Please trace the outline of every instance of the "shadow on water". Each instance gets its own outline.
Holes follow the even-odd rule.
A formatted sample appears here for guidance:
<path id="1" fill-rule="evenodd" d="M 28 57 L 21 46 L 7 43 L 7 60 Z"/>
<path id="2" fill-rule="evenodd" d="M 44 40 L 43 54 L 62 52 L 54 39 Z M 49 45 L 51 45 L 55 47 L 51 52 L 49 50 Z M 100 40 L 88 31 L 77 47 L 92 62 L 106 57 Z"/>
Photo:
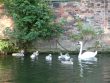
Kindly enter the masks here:
<path id="1" fill-rule="evenodd" d="M 87 59 L 89 60 L 79 60 L 77 56 L 78 55 L 74 55 L 70 54 L 70 57 L 74 59 L 73 62 L 73 64 L 64 64 L 60 62 L 65 59 L 58 59 L 59 54 L 52 54 L 52 60 L 46 60 L 45 57 L 49 54 L 39 54 L 39 56 L 34 58 L 30 58 L 30 55 L 22 57 L 12 57 L 11 55 L 5 56 L 0 56 L 0 83 L 35 83 L 110 83 L 110 56 L 108 55 L 104 56 L 100 54 L 98 57 Z"/>

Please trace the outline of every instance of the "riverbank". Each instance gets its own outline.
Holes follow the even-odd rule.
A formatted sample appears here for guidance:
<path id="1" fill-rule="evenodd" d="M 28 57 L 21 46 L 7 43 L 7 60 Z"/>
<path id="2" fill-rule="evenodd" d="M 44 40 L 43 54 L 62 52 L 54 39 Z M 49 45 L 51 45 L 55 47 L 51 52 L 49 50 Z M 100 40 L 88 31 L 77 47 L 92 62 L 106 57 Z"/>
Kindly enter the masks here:
<path id="1" fill-rule="evenodd" d="M 40 52 L 39 53 L 43 54 L 44 53 L 49 54 L 50 53 L 54 53 L 59 54 L 60 52 L 65 53 L 67 53 L 77 55 L 79 54 L 79 50 L 74 51 L 70 51 L 57 49 L 44 49 L 46 50 L 36 49 Z M 110 54 L 110 51 L 98 51 L 97 49 L 99 55 L 100 54 Z M 29 49 L 26 49 L 28 50 L 24 53 L 29 54 L 31 54 L 37 50 L 33 50 L 35 49 L 29 51 Z M 94 52 L 96 51 L 92 51 L 90 52 Z M 85 50 L 82 51 L 85 52 Z"/>

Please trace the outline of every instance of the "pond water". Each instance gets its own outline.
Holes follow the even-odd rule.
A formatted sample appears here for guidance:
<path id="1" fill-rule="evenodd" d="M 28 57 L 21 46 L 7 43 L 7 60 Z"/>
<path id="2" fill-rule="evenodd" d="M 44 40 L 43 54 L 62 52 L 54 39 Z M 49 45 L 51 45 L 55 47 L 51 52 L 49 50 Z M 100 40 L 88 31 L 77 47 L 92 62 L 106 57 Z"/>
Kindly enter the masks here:
<path id="1" fill-rule="evenodd" d="M 40 54 L 39 56 L 33 59 L 31 59 L 29 55 L 22 57 L 13 57 L 10 55 L 4 56 L 0 56 L 0 83 L 110 83 L 110 55 L 104 55 L 98 54 L 98 55 L 95 59 L 85 60 L 81 60 L 83 61 L 78 60 L 77 55 L 70 54 L 70 58 L 71 56 L 74 60 L 73 59 L 73 64 L 64 64 L 60 62 L 62 61 L 58 59 L 59 54 L 52 54 L 52 60 L 50 61 L 48 61 L 44 58 L 49 54 Z"/>

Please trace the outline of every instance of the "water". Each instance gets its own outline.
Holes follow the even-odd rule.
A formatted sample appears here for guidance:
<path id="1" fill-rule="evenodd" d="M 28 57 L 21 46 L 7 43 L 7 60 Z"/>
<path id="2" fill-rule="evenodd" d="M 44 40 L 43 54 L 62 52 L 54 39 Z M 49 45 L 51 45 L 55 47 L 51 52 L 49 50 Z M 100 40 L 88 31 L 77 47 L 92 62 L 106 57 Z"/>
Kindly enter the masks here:
<path id="1" fill-rule="evenodd" d="M 73 63 L 74 61 L 73 65 L 71 64 L 62 64 L 60 59 L 59 61 L 58 58 L 59 54 L 52 54 L 52 61 L 49 61 L 45 60 L 45 56 L 49 54 L 40 54 L 37 58 L 33 59 L 32 60 L 28 54 L 28 56 L 20 57 L 14 57 L 7 55 L 9 56 L 0 56 L 0 83 L 110 83 L 110 56 L 108 55 L 98 55 L 95 59 L 85 60 L 82 61 L 78 60 L 77 55 L 69 55 L 74 59 Z"/>

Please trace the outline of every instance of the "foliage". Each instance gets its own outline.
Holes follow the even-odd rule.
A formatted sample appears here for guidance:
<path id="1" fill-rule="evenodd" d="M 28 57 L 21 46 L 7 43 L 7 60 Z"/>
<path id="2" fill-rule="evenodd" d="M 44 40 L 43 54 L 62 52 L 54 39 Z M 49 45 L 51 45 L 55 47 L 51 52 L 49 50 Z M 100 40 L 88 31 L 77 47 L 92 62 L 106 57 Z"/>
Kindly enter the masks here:
<path id="1" fill-rule="evenodd" d="M 101 29 L 99 32 L 99 34 L 100 36 L 103 32 Z"/>
<path id="2" fill-rule="evenodd" d="M 3 31 L 4 32 L 4 36 L 6 37 L 4 39 L 2 39 L 2 35 L 0 35 L 1 38 L 0 38 L 0 52 L 3 53 L 7 54 L 8 53 L 14 52 L 18 50 L 18 47 L 14 45 L 14 40 L 12 39 L 9 40 L 9 36 L 11 36 L 11 34 L 9 33 L 11 31 L 9 28 L 9 27 L 6 27 L 5 30 Z M 1 31 L 1 28 L 0 28 Z M 8 33 L 7 32 L 8 32 Z M 3 33 L 2 34 L 3 34 Z"/>
<path id="3" fill-rule="evenodd" d="M 49 7 L 48 3 L 44 2 L 44 0 L 14 0 L 10 1 L 8 0 L 4 0 L 4 5 L 5 3 L 4 8 L 6 9 L 7 7 L 8 16 L 12 17 L 13 22 L 14 20 L 14 25 L 15 27 L 13 31 L 13 35 L 12 37 L 24 45 L 26 43 L 35 40 L 33 39 L 37 39 L 41 38 L 43 40 L 50 39 L 48 38 L 53 38 L 59 36 L 61 36 L 61 34 L 63 31 L 62 27 L 63 23 L 57 23 L 54 18 L 54 13 L 50 6 Z"/>
<path id="4" fill-rule="evenodd" d="M 7 53 L 16 51 L 16 50 L 19 48 L 13 45 L 13 41 L 11 40 L 5 41 L 1 39 L 0 40 L 0 51 L 6 52 L 4 53 L 7 54 Z"/>
<path id="5" fill-rule="evenodd" d="M 0 3 L 3 3 L 5 1 L 1 0 L 0 1 Z"/>
<path id="6" fill-rule="evenodd" d="M 87 35 L 90 34 L 92 35 L 96 35 L 95 30 L 94 29 L 90 27 L 86 27 L 86 28 L 82 30 L 83 35 Z"/>
<path id="7" fill-rule="evenodd" d="M 79 39 L 83 38 L 83 37 L 82 33 L 77 34 L 79 35 L 75 34 L 70 34 L 70 39 L 71 37 L 74 42 L 75 39 Z"/>
<path id="8" fill-rule="evenodd" d="M 95 46 L 98 45 L 99 45 L 99 41 L 95 41 Z"/>
<path id="9" fill-rule="evenodd" d="M 82 20 L 78 17 L 76 17 L 78 24 L 78 28 L 81 29 L 82 29 L 82 25 L 80 20 Z"/>
<path id="10" fill-rule="evenodd" d="M 78 24 L 78 28 L 80 29 L 79 34 L 75 34 L 75 33 L 70 35 L 70 39 L 71 37 L 73 41 L 75 39 L 80 39 L 85 37 L 85 38 L 89 38 L 90 36 L 91 34 L 91 37 L 96 35 L 96 33 L 94 29 L 87 24 L 83 25 L 81 24 L 80 19 L 79 17 L 76 17 Z M 86 37 L 87 35 L 88 37 Z M 100 32 L 101 34 L 101 31 Z M 89 36 L 88 36 L 88 35 L 89 35 Z"/>

